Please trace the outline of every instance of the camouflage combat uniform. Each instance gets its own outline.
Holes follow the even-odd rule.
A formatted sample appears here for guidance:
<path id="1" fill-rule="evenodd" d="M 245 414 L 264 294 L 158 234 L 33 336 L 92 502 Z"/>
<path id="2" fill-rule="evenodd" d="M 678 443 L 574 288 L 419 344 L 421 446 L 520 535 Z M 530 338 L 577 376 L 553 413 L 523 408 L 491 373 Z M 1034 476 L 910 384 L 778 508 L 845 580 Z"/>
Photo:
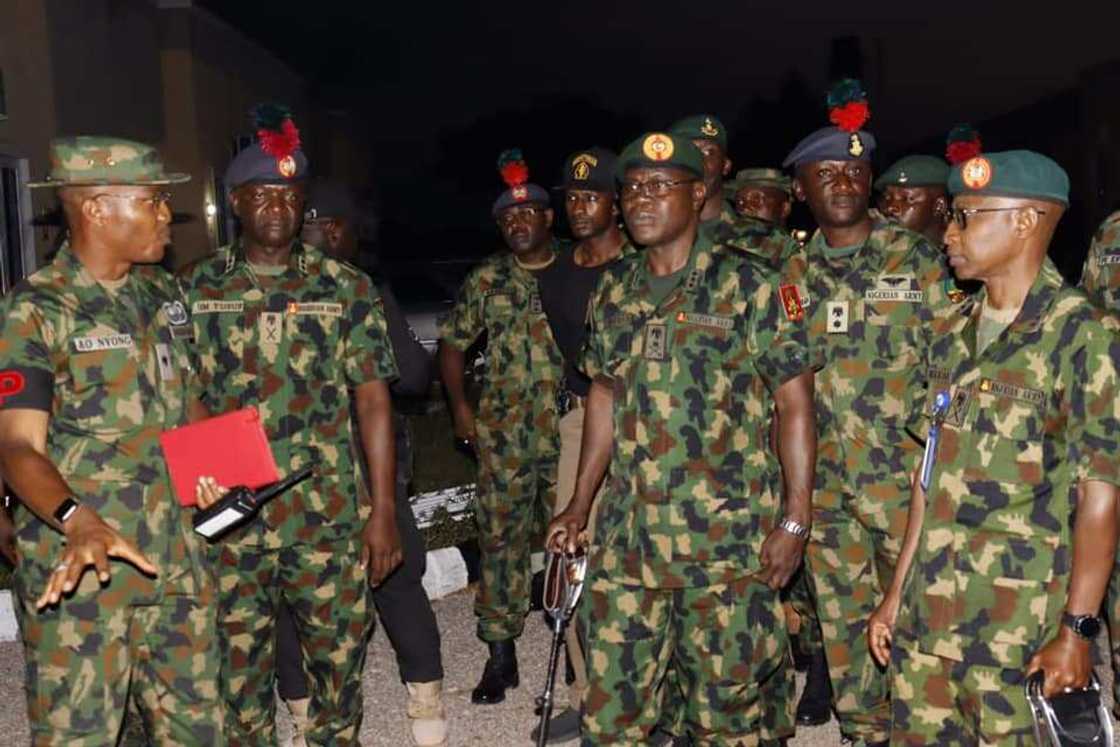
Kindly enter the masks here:
<path id="1" fill-rule="evenodd" d="M 554 507 L 560 443 L 556 394 L 563 381 L 563 360 L 541 305 L 536 278 L 517 264 L 512 254 L 504 252 L 488 258 L 467 277 L 452 312 L 439 329 L 443 342 L 465 352 L 482 333 L 486 332 L 486 376 L 476 417 L 479 463 L 476 516 L 481 554 L 481 579 L 475 604 L 479 637 L 488 643 L 519 637 L 530 605 L 530 556 Z"/>
<path id="2" fill-rule="evenodd" d="M 274 622 L 281 597 L 295 619 L 311 690 L 311 724 L 305 735 L 310 743 L 356 744 L 362 715 L 361 676 L 373 620 L 365 571 L 360 565 L 360 533 L 370 508 L 359 468 L 359 448 L 350 425 L 352 389 L 370 381 L 395 379 L 397 370 L 387 334 L 381 299 L 368 276 L 296 241 L 282 275 L 269 276 L 255 272 L 237 243 L 192 266 L 184 278 L 194 319 L 205 400 L 214 413 L 254 406 L 260 411 L 279 470 L 286 475 L 312 463 L 318 467 L 313 478 L 265 504 L 260 517 L 214 546 L 219 586 L 219 625 L 225 668 L 222 680 L 228 704 L 228 734 L 235 744 L 269 744 L 274 740 Z"/>
<path id="3" fill-rule="evenodd" d="M 722 220 L 711 228 L 714 243 L 723 243 L 730 249 L 742 251 L 755 256 L 775 270 L 780 271 L 783 258 L 789 250 L 789 245 L 793 240 L 790 234 L 783 228 L 750 216 L 736 216 L 730 224 Z"/>
<path id="4" fill-rule="evenodd" d="M 979 310 L 984 296 L 938 315 L 928 361 L 929 395 L 914 413 L 918 432 L 936 391 L 948 391 L 951 403 L 943 425 L 927 501 L 921 543 L 907 581 L 893 645 L 893 745 L 986 744 L 1033 744 L 1030 713 L 1023 692 L 1024 670 L 1030 657 L 1057 634 L 1070 580 L 1072 560 L 1072 520 L 1078 483 L 1092 479 L 1120 485 L 1120 397 L 1116 364 L 1120 359 L 1116 319 L 1095 309 L 1082 292 L 1066 286 L 1054 265 L 1047 259 L 1014 322 L 981 353 L 975 352 Z"/>
<path id="5" fill-rule="evenodd" d="M 774 274 L 759 263 L 718 247 L 701 231 L 680 284 L 656 308 L 647 300 L 650 284 L 648 265 L 642 254 L 621 260 L 605 272 L 596 297 L 583 365 L 587 374 L 614 387 L 614 439 L 608 482 L 600 499 L 584 606 L 588 633 L 589 690 L 584 703 L 583 744 L 641 744 L 657 724 L 666 686 L 679 686 L 685 728 L 699 743 L 755 744 L 760 736 L 778 738 L 763 725 L 765 703 L 792 704 L 793 673 L 787 666 L 788 643 L 778 594 L 750 576 L 759 570 L 760 545 L 782 515 L 775 487 L 778 464 L 768 445 L 771 410 L 769 391 L 809 368 L 805 330 L 781 314 Z"/>
<path id="6" fill-rule="evenodd" d="M 112 580 L 103 588 L 95 572 L 87 571 L 75 592 L 40 612 L 34 608 L 65 545 L 64 536 L 25 509 L 16 514 L 20 560 L 14 579 L 15 603 L 24 645 L 29 718 L 33 745 L 102 745 L 116 740 L 129 698 L 139 707 L 150 740 L 167 745 L 223 745 L 214 589 L 201 542 L 173 493 L 157 437 L 163 430 L 186 424 L 188 403 L 201 395 L 190 347 L 190 319 L 179 288 L 169 274 L 155 266 L 133 266 L 123 287 L 112 292 L 96 282 L 65 245 L 50 265 L 35 273 L 5 299 L 0 337 L 0 367 L 23 374 L 26 390 L 3 400 L 0 407 L 41 409 L 50 413 L 47 456 L 76 495 L 158 567 L 158 577 L 151 579 L 126 562 L 112 562 Z"/>
<path id="7" fill-rule="evenodd" d="M 1080 286 L 1088 295 L 1106 311 L 1114 315 L 1120 315 L 1120 210 L 1108 216 L 1098 229 L 1091 244 L 1083 269 Z M 1113 703 L 1120 703 L 1120 633 L 1120 551 L 1118 551 L 1117 565 L 1111 577 L 1108 592 L 1107 616 L 1108 620 L 1113 674 Z"/>
<path id="8" fill-rule="evenodd" d="M 818 230 L 804 249 L 792 244 L 783 264 L 782 299 L 788 314 L 806 314 L 816 373 L 815 389 L 818 437 L 813 525 L 807 556 L 834 697 L 834 706 L 846 736 L 869 743 L 887 739 L 889 724 L 889 679 L 872 659 L 866 640 L 866 623 L 891 580 L 906 525 L 909 500 L 909 477 L 921 447 L 904 429 L 908 407 L 921 393 L 922 377 L 918 366 L 930 341 L 929 326 L 934 310 L 947 303 L 944 281 L 946 273 L 940 253 L 918 235 L 892 224 L 877 221 L 868 239 L 852 256 L 836 257 Z"/>

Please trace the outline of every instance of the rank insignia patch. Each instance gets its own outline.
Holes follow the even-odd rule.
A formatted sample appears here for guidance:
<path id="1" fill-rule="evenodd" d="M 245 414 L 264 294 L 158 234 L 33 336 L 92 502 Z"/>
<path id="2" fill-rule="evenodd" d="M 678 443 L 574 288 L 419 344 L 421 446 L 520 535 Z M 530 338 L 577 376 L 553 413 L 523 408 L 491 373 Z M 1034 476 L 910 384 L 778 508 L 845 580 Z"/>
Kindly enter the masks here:
<path id="1" fill-rule="evenodd" d="M 826 304 L 827 314 L 827 332 L 841 334 L 848 332 L 849 322 L 849 310 L 847 301 L 831 301 Z"/>
<path id="2" fill-rule="evenodd" d="M 645 336 L 643 350 L 643 355 L 647 360 L 656 361 L 663 361 L 667 359 L 667 330 L 665 325 L 661 323 L 651 323 L 646 325 L 645 330 Z"/>

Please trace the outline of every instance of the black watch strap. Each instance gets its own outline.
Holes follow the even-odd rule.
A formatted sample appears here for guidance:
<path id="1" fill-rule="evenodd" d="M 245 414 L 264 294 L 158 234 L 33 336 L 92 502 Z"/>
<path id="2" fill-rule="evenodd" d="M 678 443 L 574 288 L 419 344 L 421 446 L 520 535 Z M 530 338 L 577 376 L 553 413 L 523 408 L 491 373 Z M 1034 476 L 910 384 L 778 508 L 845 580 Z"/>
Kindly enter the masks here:
<path id="1" fill-rule="evenodd" d="M 1068 612 L 1063 612 L 1062 619 L 1062 624 L 1069 628 L 1080 637 L 1087 640 L 1092 640 L 1098 635 L 1101 630 L 1102 625 L 1100 617 L 1092 615 L 1074 615 Z"/>
<path id="2" fill-rule="evenodd" d="M 72 496 L 67 496 L 59 505 L 56 509 L 53 515 L 54 519 L 61 525 L 65 523 L 77 511 L 81 504 Z"/>

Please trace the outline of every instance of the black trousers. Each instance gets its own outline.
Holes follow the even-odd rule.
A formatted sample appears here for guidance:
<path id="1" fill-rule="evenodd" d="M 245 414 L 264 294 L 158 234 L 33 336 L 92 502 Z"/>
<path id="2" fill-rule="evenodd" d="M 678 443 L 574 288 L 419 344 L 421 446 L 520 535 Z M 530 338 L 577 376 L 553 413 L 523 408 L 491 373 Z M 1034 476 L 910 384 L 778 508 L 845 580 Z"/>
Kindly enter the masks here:
<path id="1" fill-rule="evenodd" d="M 373 600 L 382 624 L 395 651 L 402 682 L 428 682 L 444 679 L 439 631 L 433 610 L 421 583 L 425 567 L 426 547 L 407 498 L 408 491 L 398 486 L 396 512 L 403 553 L 402 565 L 373 592 Z M 283 700 L 298 700 L 309 696 L 305 675 L 302 669 L 299 643 L 294 622 L 285 605 L 280 606 L 276 627 L 277 643 L 278 691 Z"/>

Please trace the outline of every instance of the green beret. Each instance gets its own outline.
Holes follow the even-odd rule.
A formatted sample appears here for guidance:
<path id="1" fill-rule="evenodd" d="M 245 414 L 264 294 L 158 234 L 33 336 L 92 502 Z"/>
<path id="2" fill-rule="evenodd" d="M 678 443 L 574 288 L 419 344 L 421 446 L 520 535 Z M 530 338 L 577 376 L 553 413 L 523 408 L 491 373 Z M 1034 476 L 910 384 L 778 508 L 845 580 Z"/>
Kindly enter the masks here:
<path id="1" fill-rule="evenodd" d="M 882 190 L 889 186 L 919 187 L 934 186 L 944 187 L 949 177 L 950 166 L 942 159 L 925 155 L 909 155 L 895 162 L 874 182 L 874 189 Z"/>
<path id="2" fill-rule="evenodd" d="M 715 116 L 704 114 L 692 116 L 679 120 L 671 126 L 669 130 L 670 134 L 682 136 L 691 140 L 702 139 L 708 139 L 717 142 L 726 154 L 728 146 L 728 138 L 726 130 L 721 121 Z"/>
<path id="3" fill-rule="evenodd" d="M 1069 176 L 1060 165 L 1046 156 L 1027 150 L 986 153 L 972 158 L 953 168 L 948 183 L 948 190 L 953 195 L 983 195 L 1017 197 L 1051 201 L 1069 206 Z"/>
<path id="4" fill-rule="evenodd" d="M 70 136 L 52 139 L 49 148 L 50 173 L 41 181 L 29 183 L 29 187 L 52 187 L 106 185 L 164 185 L 186 182 L 191 178 L 188 174 L 167 173 L 158 152 L 150 145 L 117 137 L 97 136 Z"/>
<path id="5" fill-rule="evenodd" d="M 623 151 L 618 160 L 617 175 L 620 180 L 624 178 L 627 169 L 638 167 L 656 168 L 663 167 L 674 167 L 688 170 L 702 179 L 704 175 L 703 156 L 699 150 L 688 137 L 664 133 L 647 133 L 630 143 Z"/>
<path id="6" fill-rule="evenodd" d="M 749 168 L 738 171 L 728 186 L 732 194 L 748 186 L 758 186 L 775 188 L 792 195 L 792 179 L 779 169 L 769 168 Z"/>

